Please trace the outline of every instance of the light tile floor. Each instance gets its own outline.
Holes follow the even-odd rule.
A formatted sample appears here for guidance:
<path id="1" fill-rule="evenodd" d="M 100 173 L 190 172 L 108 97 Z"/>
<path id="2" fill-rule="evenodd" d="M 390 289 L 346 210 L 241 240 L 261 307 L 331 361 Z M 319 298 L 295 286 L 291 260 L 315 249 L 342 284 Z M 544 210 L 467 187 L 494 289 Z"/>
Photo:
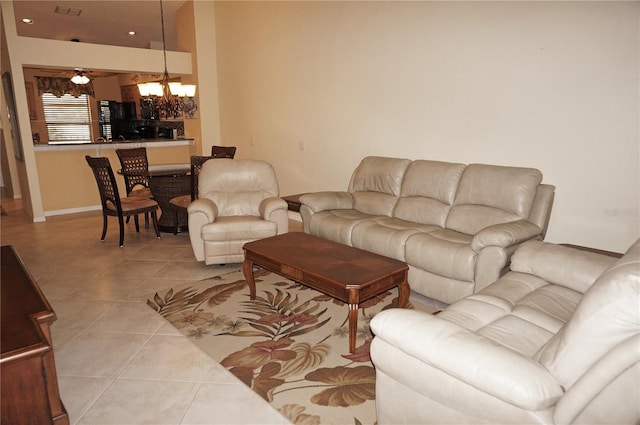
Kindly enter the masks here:
<path id="1" fill-rule="evenodd" d="M 195 261 L 187 235 L 163 234 L 160 240 L 150 231 L 142 229 L 137 235 L 132 224 L 127 225 L 123 249 L 117 246 L 117 220 L 110 218 L 107 239 L 102 244 L 99 240 L 103 220 L 98 212 L 52 217 L 41 223 L 31 223 L 17 201 L 2 199 L 2 207 L 8 214 L 0 217 L 2 245 L 13 245 L 56 312 L 57 320 L 51 327 L 61 396 L 73 425 L 102 424 L 128 425 L 141 424 L 167 425 L 188 424 L 285 424 L 290 422 L 146 306 L 146 300 L 157 291 L 237 269 L 239 265 L 207 266 Z"/>

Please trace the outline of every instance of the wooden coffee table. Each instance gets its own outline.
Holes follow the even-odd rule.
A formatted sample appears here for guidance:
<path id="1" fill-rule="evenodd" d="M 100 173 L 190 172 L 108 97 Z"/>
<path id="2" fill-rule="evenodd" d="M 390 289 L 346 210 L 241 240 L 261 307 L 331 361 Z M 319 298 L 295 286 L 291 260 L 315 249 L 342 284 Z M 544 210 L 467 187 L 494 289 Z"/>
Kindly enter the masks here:
<path id="1" fill-rule="evenodd" d="M 407 281 L 408 267 L 406 263 L 300 232 L 292 232 L 244 244 L 244 254 L 243 273 L 249 285 L 251 300 L 256 298 L 256 289 L 253 274 L 253 265 L 258 266 L 312 288 L 348 304 L 349 332 L 349 352 L 355 351 L 358 311 L 359 304 L 394 287 L 398 287 L 398 296 L 397 307 L 405 307 L 409 297 L 410 289 Z"/>

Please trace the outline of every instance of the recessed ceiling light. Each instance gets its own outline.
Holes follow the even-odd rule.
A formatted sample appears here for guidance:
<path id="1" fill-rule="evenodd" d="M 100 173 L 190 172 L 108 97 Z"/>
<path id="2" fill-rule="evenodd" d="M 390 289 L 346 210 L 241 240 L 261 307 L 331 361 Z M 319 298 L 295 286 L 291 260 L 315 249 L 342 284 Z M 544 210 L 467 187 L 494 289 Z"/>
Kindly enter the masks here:
<path id="1" fill-rule="evenodd" d="M 134 31 L 129 31 L 128 34 L 132 36 L 137 34 L 136 33 L 135 31 Z"/>
<path id="2" fill-rule="evenodd" d="M 23 23 L 28 24 L 33 24 L 33 20 L 29 18 L 23 18 L 22 21 Z"/>

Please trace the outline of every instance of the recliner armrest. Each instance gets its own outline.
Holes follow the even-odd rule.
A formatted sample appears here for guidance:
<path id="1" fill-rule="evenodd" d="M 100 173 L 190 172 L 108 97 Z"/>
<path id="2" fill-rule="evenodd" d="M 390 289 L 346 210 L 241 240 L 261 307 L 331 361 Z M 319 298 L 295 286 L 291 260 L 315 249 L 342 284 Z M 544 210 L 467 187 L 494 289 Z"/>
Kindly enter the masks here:
<path id="1" fill-rule="evenodd" d="M 195 200 L 188 206 L 187 210 L 189 215 L 200 213 L 206 215 L 206 222 L 214 222 L 218 214 L 218 209 L 216 205 L 212 200 L 205 198 L 200 198 Z"/>
<path id="2" fill-rule="evenodd" d="M 263 219 L 269 220 L 273 212 L 278 210 L 282 210 L 287 211 L 288 207 L 287 202 L 280 198 L 272 197 L 271 198 L 267 198 L 263 200 L 260 204 L 259 208 L 260 214 Z"/>
<path id="3" fill-rule="evenodd" d="M 305 194 L 300 197 L 300 201 L 302 204 L 307 206 L 315 213 L 327 210 L 344 209 L 352 209 L 354 204 L 352 194 L 348 192 L 319 192 L 313 193 Z"/>
<path id="4" fill-rule="evenodd" d="M 371 346 L 371 355 L 375 361 L 376 340 L 380 339 L 401 351 L 479 390 L 518 407 L 529 410 L 540 410 L 553 405 L 563 394 L 562 388 L 550 373 L 541 365 L 535 361 L 456 324 L 419 311 L 402 309 L 391 309 L 377 314 L 369 324 L 375 336 Z"/>
<path id="5" fill-rule="evenodd" d="M 204 245 L 202 237 L 202 227 L 210 223 L 214 222 L 218 215 L 218 210 L 217 206 L 212 200 L 205 198 L 198 198 L 187 207 L 188 215 L 189 236 L 196 261 L 205 261 Z"/>
<path id="6" fill-rule="evenodd" d="M 541 235 L 542 231 L 538 226 L 525 220 L 521 220 L 512 222 L 503 223 L 487 227 L 483 229 L 475 235 L 471 242 L 471 249 L 476 252 L 480 252 L 484 247 L 491 246 L 495 246 L 505 248 L 516 245 Z"/>

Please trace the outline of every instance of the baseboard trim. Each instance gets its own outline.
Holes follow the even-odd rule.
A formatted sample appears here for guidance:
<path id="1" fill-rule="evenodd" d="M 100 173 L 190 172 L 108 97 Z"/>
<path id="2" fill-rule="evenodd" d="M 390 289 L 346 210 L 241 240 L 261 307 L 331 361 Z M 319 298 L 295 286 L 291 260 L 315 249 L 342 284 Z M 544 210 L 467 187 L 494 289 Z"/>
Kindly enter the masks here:
<path id="1" fill-rule="evenodd" d="M 77 213 L 97 211 L 101 210 L 101 206 L 99 205 L 85 207 L 75 208 L 57 210 L 45 211 L 44 213 L 44 217 L 48 217 L 62 215 L 73 214 Z M 301 214 L 292 211 L 288 211 L 288 217 L 292 220 L 302 222 Z"/>
<path id="2" fill-rule="evenodd" d="M 62 215 L 72 214 L 85 212 L 98 211 L 103 208 L 99 205 L 91 206 L 86 207 L 74 208 L 57 210 L 45 211 L 44 216 L 46 217 Z"/>

